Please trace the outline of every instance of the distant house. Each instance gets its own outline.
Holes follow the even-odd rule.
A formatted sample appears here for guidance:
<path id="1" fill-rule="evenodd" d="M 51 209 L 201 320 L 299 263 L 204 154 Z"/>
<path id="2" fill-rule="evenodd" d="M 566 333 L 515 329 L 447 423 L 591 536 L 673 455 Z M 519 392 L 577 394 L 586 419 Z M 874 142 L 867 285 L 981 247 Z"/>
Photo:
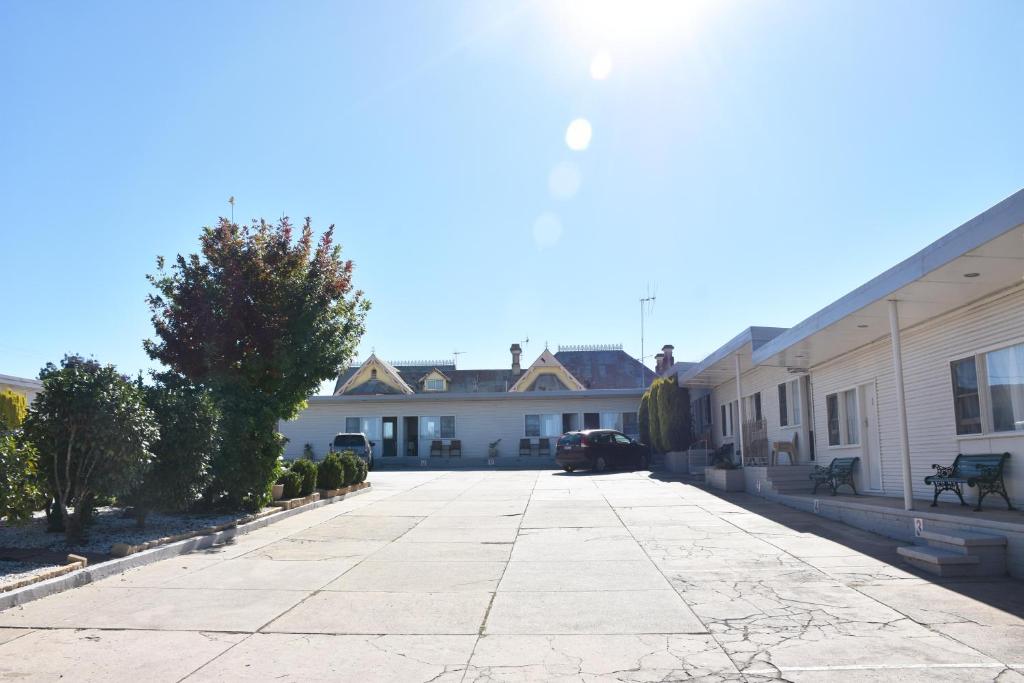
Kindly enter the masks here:
<path id="1" fill-rule="evenodd" d="M 322 458 L 335 434 L 342 432 L 363 432 L 376 443 L 375 456 L 379 465 L 419 465 L 421 459 L 453 463 L 487 459 L 489 444 L 499 440 L 498 455 L 505 463 L 518 459 L 520 464 L 550 464 L 558 436 L 567 431 L 589 428 L 611 428 L 638 436 L 637 409 L 641 395 L 657 375 L 616 345 L 586 346 L 561 346 L 555 354 L 546 348 L 529 367 L 521 366 L 521 345 L 512 344 L 510 367 L 494 369 L 459 369 L 450 361 L 387 362 L 375 354 L 340 373 L 332 396 L 311 396 L 307 406 L 295 420 L 281 422 L 280 430 L 288 439 L 286 458 L 300 457 L 307 442 L 313 446 L 316 455 Z"/>
<path id="2" fill-rule="evenodd" d="M 0 390 L 7 389 L 24 395 L 30 404 L 42 388 L 42 382 L 36 379 L 25 378 L 0 374 Z"/>

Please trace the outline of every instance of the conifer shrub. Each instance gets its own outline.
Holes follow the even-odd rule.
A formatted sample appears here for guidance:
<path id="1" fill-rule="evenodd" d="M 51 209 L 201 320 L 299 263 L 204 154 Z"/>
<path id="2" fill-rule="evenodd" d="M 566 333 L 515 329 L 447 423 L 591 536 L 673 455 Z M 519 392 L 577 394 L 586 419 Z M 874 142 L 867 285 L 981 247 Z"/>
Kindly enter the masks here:
<path id="1" fill-rule="evenodd" d="M 331 453 L 318 465 L 318 485 L 323 489 L 330 490 L 340 488 L 344 486 L 345 474 L 344 466 L 341 457 L 336 453 Z"/>
<path id="2" fill-rule="evenodd" d="M 314 492 L 317 486 L 317 478 L 318 470 L 316 465 L 310 460 L 301 459 L 293 462 L 289 471 L 296 473 L 302 478 L 301 491 L 300 495 L 305 496 L 309 495 Z"/>

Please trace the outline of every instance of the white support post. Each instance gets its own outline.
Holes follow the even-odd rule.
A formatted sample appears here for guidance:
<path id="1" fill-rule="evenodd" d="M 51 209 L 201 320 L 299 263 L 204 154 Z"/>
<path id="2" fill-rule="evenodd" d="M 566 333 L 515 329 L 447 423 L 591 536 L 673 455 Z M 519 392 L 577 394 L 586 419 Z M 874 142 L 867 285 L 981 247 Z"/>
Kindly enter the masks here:
<path id="1" fill-rule="evenodd" d="M 889 300 L 889 313 L 891 338 L 899 424 L 904 496 L 904 506 L 907 511 L 913 510 L 913 487 L 910 456 L 908 423 L 906 406 L 902 359 L 902 354 L 897 300 Z"/>
<path id="2" fill-rule="evenodd" d="M 743 429 L 743 406 L 741 376 L 741 367 L 739 354 L 734 355 L 735 367 L 736 384 L 737 402 L 737 414 L 736 416 L 738 424 L 734 426 L 734 437 L 739 444 L 740 462 L 745 465 L 745 461 L 747 457 L 746 446 L 744 442 Z"/>

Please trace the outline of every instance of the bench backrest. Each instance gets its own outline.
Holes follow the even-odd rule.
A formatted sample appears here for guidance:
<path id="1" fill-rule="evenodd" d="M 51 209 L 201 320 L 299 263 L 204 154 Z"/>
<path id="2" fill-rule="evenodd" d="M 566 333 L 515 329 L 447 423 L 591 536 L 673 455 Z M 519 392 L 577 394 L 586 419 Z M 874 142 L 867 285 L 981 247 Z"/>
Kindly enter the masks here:
<path id="1" fill-rule="evenodd" d="M 836 458 L 832 460 L 830 467 L 832 470 L 839 471 L 852 470 L 855 464 L 859 461 L 859 457 L 847 457 L 843 458 Z"/>
<path id="2" fill-rule="evenodd" d="M 959 454 L 954 462 L 954 471 L 952 476 L 970 478 L 993 474 L 998 477 L 1001 473 L 1004 464 L 1010 453 L 991 453 L 989 454 Z"/>

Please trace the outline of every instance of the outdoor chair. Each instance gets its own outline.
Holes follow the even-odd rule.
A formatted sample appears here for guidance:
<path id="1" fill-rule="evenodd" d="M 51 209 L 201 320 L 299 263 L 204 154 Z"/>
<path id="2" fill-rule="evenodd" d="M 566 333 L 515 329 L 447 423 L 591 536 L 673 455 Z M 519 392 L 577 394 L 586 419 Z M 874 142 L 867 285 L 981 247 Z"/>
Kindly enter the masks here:
<path id="1" fill-rule="evenodd" d="M 832 490 L 832 496 L 836 495 L 837 489 L 844 485 L 849 486 L 853 491 L 854 495 L 858 495 L 855 486 L 853 476 L 853 468 L 859 461 L 860 457 L 848 457 L 844 458 L 836 458 L 826 467 L 816 465 L 809 478 L 815 482 L 812 494 L 816 493 L 819 486 L 825 484 Z"/>
<path id="2" fill-rule="evenodd" d="M 430 457 L 440 457 L 442 454 L 442 442 L 439 440 L 432 440 L 430 448 Z"/>
<path id="3" fill-rule="evenodd" d="M 545 457 L 543 456 L 550 457 L 551 455 L 550 438 L 541 438 L 538 442 L 538 456 Z"/>
<path id="4" fill-rule="evenodd" d="M 530 438 L 524 438 L 520 439 L 519 446 L 519 455 L 520 457 L 532 455 L 532 446 Z"/>
<path id="5" fill-rule="evenodd" d="M 450 443 L 449 450 L 449 457 L 461 457 L 462 453 L 461 445 L 461 441 L 453 439 Z"/>
<path id="6" fill-rule="evenodd" d="M 778 465 L 778 455 L 785 452 L 788 456 L 788 464 L 792 465 L 796 464 L 798 449 L 798 442 L 799 432 L 794 432 L 792 441 L 777 441 L 772 443 L 771 465 Z"/>
<path id="7" fill-rule="evenodd" d="M 1000 454 L 958 454 L 952 466 L 931 465 L 936 474 L 925 477 L 925 484 L 934 486 L 933 507 L 937 505 L 937 497 L 943 491 L 953 491 L 958 497 L 962 505 L 966 505 L 963 496 L 962 484 L 966 484 L 970 487 L 978 486 L 979 495 L 975 511 L 980 511 L 983 498 L 989 493 L 996 493 L 1002 496 L 1010 510 L 1014 509 L 1009 500 L 1003 480 L 1003 470 L 1005 462 L 1010 456 L 1009 452 Z"/>

